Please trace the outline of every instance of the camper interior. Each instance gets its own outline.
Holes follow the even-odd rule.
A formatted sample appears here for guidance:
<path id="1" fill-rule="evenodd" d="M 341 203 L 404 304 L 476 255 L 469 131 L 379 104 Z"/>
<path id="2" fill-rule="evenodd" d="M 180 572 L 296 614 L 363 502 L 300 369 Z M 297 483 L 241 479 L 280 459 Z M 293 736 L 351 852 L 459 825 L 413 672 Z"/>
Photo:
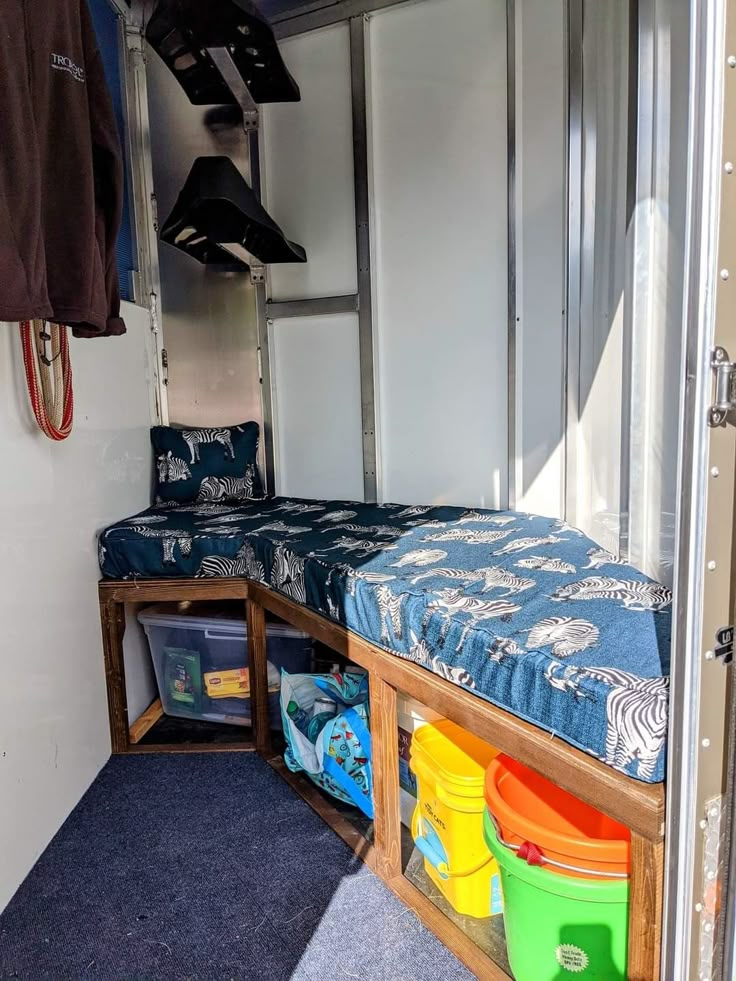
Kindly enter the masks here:
<path id="1" fill-rule="evenodd" d="M 736 323 L 733 164 L 736 152 L 736 6 L 731 0 L 87 0 L 120 137 L 124 174 L 115 260 L 127 333 L 99 339 L 44 326 L 46 313 L 0 332 L 0 432 L 6 455 L 0 502 L 3 518 L 5 679 L 0 701 L 0 977 L 199 978 L 599 978 L 644 981 L 730 978 L 734 913 L 731 855 L 734 434 Z"/>

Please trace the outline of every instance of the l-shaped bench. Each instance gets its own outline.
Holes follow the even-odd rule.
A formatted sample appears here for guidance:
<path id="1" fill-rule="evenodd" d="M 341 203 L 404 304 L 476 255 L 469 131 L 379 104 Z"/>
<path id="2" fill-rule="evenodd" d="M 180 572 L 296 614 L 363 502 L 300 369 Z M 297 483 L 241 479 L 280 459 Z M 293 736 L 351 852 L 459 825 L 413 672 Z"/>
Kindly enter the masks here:
<path id="1" fill-rule="evenodd" d="M 102 580 L 99 589 L 112 748 L 115 753 L 180 750 L 181 746 L 143 746 L 132 743 L 127 712 L 123 646 L 126 603 L 239 600 L 245 605 L 248 628 L 248 663 L 251 680 L 253 719 L 253 742 L 212 748 L 252 749 L 265 758 L 419 917 L 480 979 L 506 978 L 506 974 L 402 874 L 397 743 L 397 691 L 402 691 L 463 726 L 632 829 L 628 970 L 631 981 L 658 981 L 659 972 L 663 884 L 664 786 L 639 782 L 414 663 L 396 657 L 326 618 L 261 584 L 240 578 L 128 580 Z M 266 648 L 265 611 L 274 614 L 367 670 L 370 682 L 375 818 L 371 843 L 307 781 L 293 776 L 271 749 Z"/>

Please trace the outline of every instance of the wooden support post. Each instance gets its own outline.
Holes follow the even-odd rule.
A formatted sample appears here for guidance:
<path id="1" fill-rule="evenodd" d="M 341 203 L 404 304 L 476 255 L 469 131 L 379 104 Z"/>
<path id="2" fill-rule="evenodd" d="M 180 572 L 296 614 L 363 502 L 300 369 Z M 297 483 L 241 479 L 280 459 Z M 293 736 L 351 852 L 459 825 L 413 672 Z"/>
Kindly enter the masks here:
<path id="1" fill-rule="evenodd" d="M 126 753 L 130 744 L 129 733 L 123 647 L 123 640 L 125 629 L 125 609 L 122 603 L 106 599 L 100 601 L 100 607 L 107 692 L 112 753 Z"/>
<path id="2" fill-rule="evenodd" d="M 377 673 L 371 672 L 369 677 L 370 685 L 370 708 L 374 811 L 374 843 L 378 874 L 389 881 L 402 874 L 401 859 L 401 832 L 400 823 L 397 710 L 397 694 L 395 689 L 380 678 Z"/>
<path id="3" fill-rule="evenodd" d="M 660 981 L 660 965 L 664 879 L 664 840 L 650 840 L 632 832 L 631 841 L 631 866 L 629 910 L 628 981 Z"/>
<path id="4" fill-rule="evenodd" d="M 265 612 L 262 606 L 249 599 L 246 603 L 247 631 L 248 635 L 248 665 L 250 682 L 252 722 L 255 745 L 258 752 L 268 756 L 271 750 L 267 657 L 267 642 Z"/>
<path id="5" fill-rule="evenodd" d="M 161 699 L 157 698 L 142 714 L 136 721 L 129 725 L 129 735 L 130 743 L 134 745 L 139 743 L 146 734 L 163 716 L 163 709 Z"/>

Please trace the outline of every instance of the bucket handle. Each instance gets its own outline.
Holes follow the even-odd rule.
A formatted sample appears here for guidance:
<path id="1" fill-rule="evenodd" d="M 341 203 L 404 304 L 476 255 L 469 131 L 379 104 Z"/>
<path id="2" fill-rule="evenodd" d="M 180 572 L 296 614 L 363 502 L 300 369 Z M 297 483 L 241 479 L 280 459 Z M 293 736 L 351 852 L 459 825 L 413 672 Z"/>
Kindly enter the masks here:
<path id="1" fill-rule="evenodd" d="M 451 871 L 447 863 L 433 847 L 425 836 L 419 833 L 419 811 L 417 807 L 412 820 L 412 833 L 416 847 L 425 858 L 436 870 L 443 880 L 458 877 L 464 877 L 474 874 L 484 867 L 490 860 L 492 856 L 488 856 L 472 869 L 460 871 Z"/>
<path id="2" fill-rule="evenodd" d="M 546 865 L 572 872 L 580 875 L 601 878 L 619 879 L 628 880 L 630 874 L 626 873 L 593 870 L 563 863 L 546 857 L 539 847 L 532 842 L 524 841 L 520 846 L 504 839 L 501 829 L 495 817 L 489 810 L 489 815 L 494 825 L 499 843 L 505 847 L 518 853 L 523 852 L 518 857 L 531 865 L 541 866 Z"/>

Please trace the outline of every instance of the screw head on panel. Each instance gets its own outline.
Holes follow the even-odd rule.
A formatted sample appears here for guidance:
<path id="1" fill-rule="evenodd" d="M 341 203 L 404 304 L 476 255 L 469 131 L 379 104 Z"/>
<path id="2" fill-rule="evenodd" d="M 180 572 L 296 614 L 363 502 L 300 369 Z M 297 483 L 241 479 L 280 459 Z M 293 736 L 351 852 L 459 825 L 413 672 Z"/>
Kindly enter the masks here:
<path id="1" fill-rule="evenodd" d="M 716 478 L 720 475 L 720 471 L 718 467 L 717 466 L 713 466 L 710 471 L 712 478 Z"/>
<path id="2" fill-rule="evenodd" d="M 731 161 L 727 161 L 724 166 L 724 169 L 727 174 L 732 174 L 734 169 L 734 165 Z"/>
<path id="3" fill-rule="evenodd" d="M 728 66 L 732 68 L 736 68 L 736 56 L 732 55 L 730 55 L 727 60 Z"/>
<path id="4" fill-rule="evenodd" d="M 714 652 L 711 650 L 707 650 L 704 655 L 705 659 L 709 661 L 714 659 Z"/>
<path id="5" fill-rule="evenodd" d="M 707 748 L 706 749 L 710 747 L 710 739 L 706 737 L 702 740 L 701 744 L 703 748 Z"/>
<path id="6" fill-rule="evenodd" d="M 713 571 L 717 568 L 717 564 L 714 560 L 710 560 L 707 564 L 707 567 L 708 571 Z"/>
<path id="7" fill-rule="evenodd" d="M 730 274 L 728 269 L 725 268 L 720 271 L 720 276 L 723 281 L 725 281 L 729 279 Z"/>

